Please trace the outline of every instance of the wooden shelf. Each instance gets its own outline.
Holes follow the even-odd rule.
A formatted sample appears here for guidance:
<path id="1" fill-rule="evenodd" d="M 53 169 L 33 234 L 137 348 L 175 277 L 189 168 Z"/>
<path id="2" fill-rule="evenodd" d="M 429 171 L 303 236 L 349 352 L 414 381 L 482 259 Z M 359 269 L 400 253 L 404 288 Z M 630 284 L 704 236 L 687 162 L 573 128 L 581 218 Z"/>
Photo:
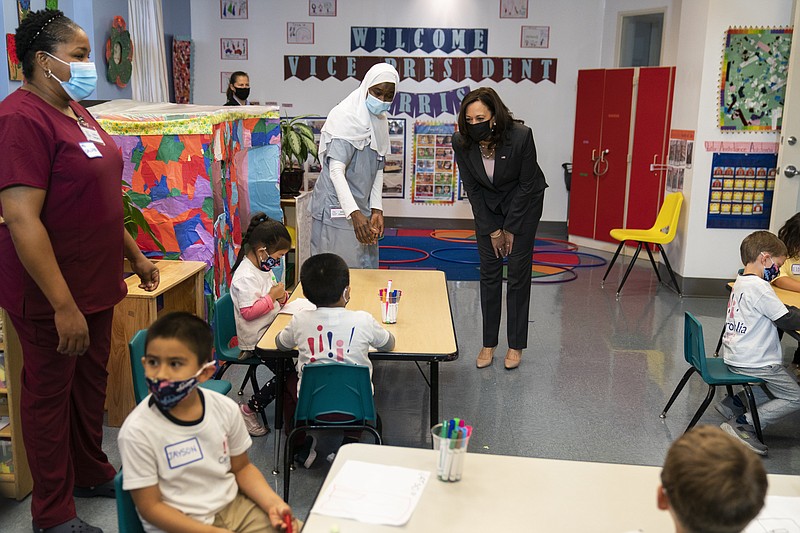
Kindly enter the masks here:
<path id="1" fill-rule="evenodd" d="M 11 438 L 12 434 L 11 425 L 9 424 L 0 430 L 0 438 Z"/>
<path id="2" fill-rule="evenodd" d="M 0 482 L 6 482 L 13 483 L 15 480 L 15 474 L 11 473 L 0 473 Z"/>
<path id="3" fill-rule="evenodd" d="M 7 394 L 8 392 L 7 388 L 0 388 L 0 394 Z"/>

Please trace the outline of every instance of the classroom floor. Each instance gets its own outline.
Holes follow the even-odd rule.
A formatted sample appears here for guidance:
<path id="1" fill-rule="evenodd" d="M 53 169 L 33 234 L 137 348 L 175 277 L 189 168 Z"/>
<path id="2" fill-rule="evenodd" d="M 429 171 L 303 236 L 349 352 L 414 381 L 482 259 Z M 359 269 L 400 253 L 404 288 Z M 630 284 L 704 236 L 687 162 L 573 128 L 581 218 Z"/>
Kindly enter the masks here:
<path id="1" fill-rule="evenodd" d="M 692 378 L 664 421 L 658 416 L 687 367 L 682 351 L 684 311 L 691 311 L 704 325 L 706 352 L 712 354 L 724 319 L 725 299 L 680 298 L 665 286 L 659 286 L 648 262 L 638 262 L 627 282 L 619 302 L 615 300 L 615 288 L 623 273 L 621 265 L 615 266 L 604 289 L 599 286 L 605 268 L 579 269 L 576 281 L 561 284 L 533 285 L 528 348 L 518 371 L 506 371 L 503 367 L 505 318 L 501 326 L 501 341 L 492 367 L 477 371 L 474 361 L 481 344 L 478 281 L 449 282 L 460 355 L 459 360 L 441 365 L 441 417 L 463 417 L 475 428 L 468 452 L 659 466 L 670 443 L 683 431 L 708 390 L 697 375 Z M 428 391 L 414 363 L 377 362 L 374 373 L 377 406 L 383 421 L 383 432 L 386 444 L 415 447 L 429 447 Z M 769 473 L 796 474 L 800 469 L 800 414 L 796 413 L 764 431 L 769 454 L 764 463 Z M 323 456 L 310 471 L 300 468 L 292 473 L 290 502 L 297 516 L 305 519 L 329 467 Z M 108 532 L 117 530 L 114 500 L 77 500 L 79 516 Z M 0 532 L 30 531 L 30 501 L 0 500 Z M 271 476 L 274 436 L 255 438 L 249 457 L 265 474 L 271 485 L 282 494 L 282 476 Z M 115 428 L 105 428 L 105 448 L 113 464 L 120 465 Z M 722 418 L 711 406 L 700 423 L 720 425 Z M 235 400 L 242 373 L 234 369 L 225 375 L 235 386 L 230 394 Z M 790 361 L 797 344 L 784 339 L 785 360 Z M 262 383 L 268 378 L 268 370 L 263 369 Z"/>

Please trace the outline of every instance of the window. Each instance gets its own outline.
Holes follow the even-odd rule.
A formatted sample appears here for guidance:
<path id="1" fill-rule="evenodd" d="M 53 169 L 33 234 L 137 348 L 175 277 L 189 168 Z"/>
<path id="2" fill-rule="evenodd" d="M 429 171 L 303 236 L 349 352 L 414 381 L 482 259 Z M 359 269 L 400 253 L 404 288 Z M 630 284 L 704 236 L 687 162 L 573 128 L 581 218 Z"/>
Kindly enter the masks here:
<path id="1" fill-rule="evenodd" d="M 664 12 L 633 15 L 621 15 L 621 23 L 619 54 L 619 67 L 658 66 L 660 65 Z"/>

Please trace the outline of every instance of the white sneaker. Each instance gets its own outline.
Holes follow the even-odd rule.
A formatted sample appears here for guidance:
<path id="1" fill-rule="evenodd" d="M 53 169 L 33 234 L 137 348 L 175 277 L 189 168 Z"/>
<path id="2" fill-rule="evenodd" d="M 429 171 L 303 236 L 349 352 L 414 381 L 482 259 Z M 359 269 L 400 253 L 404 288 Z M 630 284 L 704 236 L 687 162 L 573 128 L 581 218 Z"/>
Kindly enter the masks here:
<path id="1" fill-rule="evenodd" d="M 265 436 L 269 431 L 269 429 L 263 426 L 258 420 L 256 413 L 253 412 L 249 413 L 245 412 L 246 405 L 241 403 L 240 409 L 247 431 L 252 436 Z"/>

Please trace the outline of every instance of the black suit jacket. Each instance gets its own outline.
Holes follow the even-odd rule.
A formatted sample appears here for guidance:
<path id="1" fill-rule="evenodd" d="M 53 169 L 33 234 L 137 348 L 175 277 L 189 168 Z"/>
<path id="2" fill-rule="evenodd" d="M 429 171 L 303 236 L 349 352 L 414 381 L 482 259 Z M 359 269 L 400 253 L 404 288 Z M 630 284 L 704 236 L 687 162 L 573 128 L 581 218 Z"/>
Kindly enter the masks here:
<path id="1" fill-rule="evenodd" d="M 453 145 L 460 176 L 472 207 L 477 233 L 487 235 L 499 229 L 504 229 L 514 234 L 519 234 L 538 223 L 541 209 L 533 209 L 534 200 L 542 201 L 544 195 L 536 195 L 548 186 L 543 173 L 537 162 L 535 146 L 531 129 L 515 121 L 505 134 L 502 142 L 496 148 L 493 181 L 487 176 L 478 144 L 473 142 L 468 149 L 464 145 L 464 136 L 458 132 L 454 134 Z"/>

